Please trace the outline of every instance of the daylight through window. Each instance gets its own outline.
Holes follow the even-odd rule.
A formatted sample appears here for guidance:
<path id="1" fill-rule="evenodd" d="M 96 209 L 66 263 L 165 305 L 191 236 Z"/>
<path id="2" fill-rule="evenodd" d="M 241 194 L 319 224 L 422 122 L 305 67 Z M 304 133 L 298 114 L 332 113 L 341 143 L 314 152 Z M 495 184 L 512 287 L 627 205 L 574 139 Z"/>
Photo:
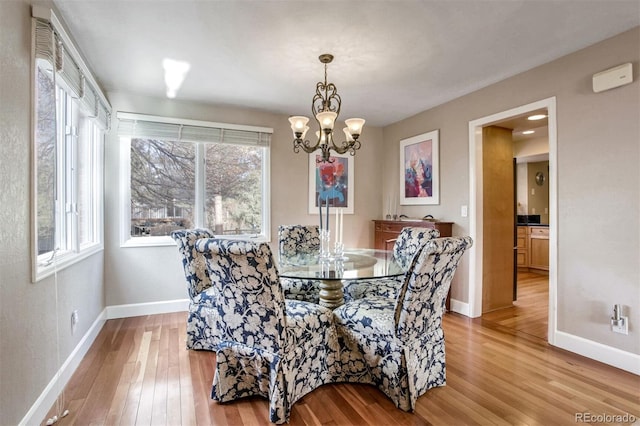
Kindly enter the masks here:
<path id="1" fill-rule="evenodd" d="M 110 108 L 67 35 L 58 29 L 60 24 L 49 9 L 34 7 L 34 91 L 33 174 L 34 196 L 32 201 L 34 261 L 32 280 L 36 281 L 66 266 L 102 249 L 102 227 L 103 193 L 102 189 L 104 132 L 110 120 Z"/>
<path id="2" fill-rule="evenodd" d="M 122 176 L 129 183 L 128 210 L 129 222 L 123 236 L 123 245 L 173 243 L 168 237 L 173 230 L 205 226 L 219 236 L 269 239 L 269 151 L 270 129 L 249 130 L 239 129 L 225 129 L 223 124 L 169 119 L 169 123 L 134 119 L 142 115 L 119 113 L 119 133 L 123 144 L 120 148 L 129 152 L 127 164 L 121 165 L 128 170 L 128 176 Z"/>

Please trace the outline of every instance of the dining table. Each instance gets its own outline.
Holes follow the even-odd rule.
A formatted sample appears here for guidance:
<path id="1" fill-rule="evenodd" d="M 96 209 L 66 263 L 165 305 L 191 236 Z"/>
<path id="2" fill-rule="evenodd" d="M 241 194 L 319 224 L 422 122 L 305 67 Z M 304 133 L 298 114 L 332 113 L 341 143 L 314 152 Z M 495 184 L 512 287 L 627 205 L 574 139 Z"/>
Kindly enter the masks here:
<path id="1" fill-rule="evenodd" d="M 278 256 L 278 270 L 281 277 L 292 279 L 319 280 L 319 304 L 332 309 L 344 305 L 344 295 L 343 286 L 346 281 L 381 279 L 402 276 L 405 272 L 395 260 L 391 250 L 381 250 L 361 248 L 346 248 L 341 256 L 320 257 L 319 252 L 300 253 L 290 256 Z"/>

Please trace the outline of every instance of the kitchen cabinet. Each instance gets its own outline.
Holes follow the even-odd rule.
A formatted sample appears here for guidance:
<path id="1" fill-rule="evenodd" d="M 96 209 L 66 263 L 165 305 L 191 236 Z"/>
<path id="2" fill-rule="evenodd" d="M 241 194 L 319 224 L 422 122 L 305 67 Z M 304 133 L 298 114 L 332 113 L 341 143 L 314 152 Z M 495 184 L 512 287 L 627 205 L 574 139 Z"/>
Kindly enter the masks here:
<path id="1" fill-rule="evenodd" d="M 517 254 L 516 259 L 516 266 L 519 268 L 528 268 L 529 264 L 528 241 L 528 226 L 517 226 L 516 245 Z"/>
<path id="2" fill-rule="evenodd" d="M 529 268 L 545 270 L 549 270 L 549 227 L 532 226 L 528 226 L 528 236 Z"/>

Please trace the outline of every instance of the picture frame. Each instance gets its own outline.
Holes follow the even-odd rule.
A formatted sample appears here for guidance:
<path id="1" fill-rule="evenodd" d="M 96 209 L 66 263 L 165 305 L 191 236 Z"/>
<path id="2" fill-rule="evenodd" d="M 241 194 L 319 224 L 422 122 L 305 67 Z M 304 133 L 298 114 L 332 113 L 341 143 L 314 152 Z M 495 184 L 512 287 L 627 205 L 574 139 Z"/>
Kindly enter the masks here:
<path id="1" fill-rule="evenodd" d="M 434 130 L 429 132 L 408 138 L 400 141 L 400 205 L 436 205 L 440 203 L 439 183 L 439 130 Z"/>
<path id="2" fill-rule="evenodd" d="M 329 199 L 329 205 L 331 209 L 338 208 L 342 209 L 343 214 L 354 214 L 354 157 L 349 154 L 334 154 L 329 157 L 334 162 L 318 163 L 322 156 L 314 152 L 309 155 L 309 214 L 319 214 L 320 210 L 318 200 L 324 195 L 323 200 Z"/>

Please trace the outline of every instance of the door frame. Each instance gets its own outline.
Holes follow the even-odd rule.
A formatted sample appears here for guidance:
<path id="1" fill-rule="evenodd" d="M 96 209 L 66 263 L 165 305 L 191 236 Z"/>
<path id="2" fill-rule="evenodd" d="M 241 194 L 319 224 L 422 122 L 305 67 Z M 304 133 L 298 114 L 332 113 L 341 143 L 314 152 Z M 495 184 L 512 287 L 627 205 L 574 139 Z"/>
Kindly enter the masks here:
<path id="1" fill-rule="evenodd" d="M 483 145 L 482 128 L 517 115 L 521 115 L 537 109 L 546 108 L 548 112 L 549 166 L 549 297 L 548 324 L 548 342 L 554 345 L 556 332 L 557 280 L 557 190 L 558 186 L 557 171 L 557 142 L 556 97 L 551 97 L 474 120 L 469 122 L 469 174 L 470 180 L 469 219 L 470 235 L 474 241 L 469 253 L 469 264 L 468 307 L 469 316 L 473 318 L 482 316 L 483 264 L 483 167 L 482 163 Z"/>

